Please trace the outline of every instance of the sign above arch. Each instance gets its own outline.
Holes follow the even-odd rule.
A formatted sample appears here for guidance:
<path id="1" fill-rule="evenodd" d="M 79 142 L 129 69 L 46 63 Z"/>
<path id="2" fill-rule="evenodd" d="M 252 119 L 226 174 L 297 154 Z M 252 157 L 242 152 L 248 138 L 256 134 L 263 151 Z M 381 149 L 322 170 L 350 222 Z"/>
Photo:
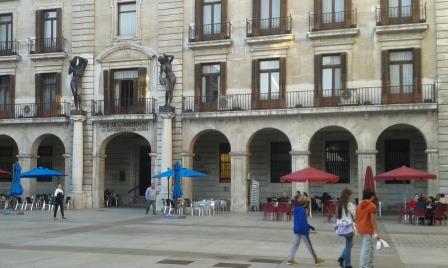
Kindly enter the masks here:
<path id="1" fill-rule="evenodd" d="M 159 53 L 154 50 L 150 48 L 146 47 L 133 43 L 125 43 L 127 44 L 122 44 L 110 47 L 101 52 L 96 59 L 99 63 L 120 61 L 133 60 L 145 60 L 152 59 L 158 57 Z"/>

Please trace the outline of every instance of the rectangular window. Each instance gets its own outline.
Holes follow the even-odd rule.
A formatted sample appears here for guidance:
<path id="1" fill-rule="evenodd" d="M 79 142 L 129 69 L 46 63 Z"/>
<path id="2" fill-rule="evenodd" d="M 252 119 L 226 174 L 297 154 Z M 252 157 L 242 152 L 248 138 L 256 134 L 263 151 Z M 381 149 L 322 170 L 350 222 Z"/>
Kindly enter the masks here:
<path id="1" fill-rule="evenodd" d="M 228 143 L 221 143 L 219 146 L 219 168 L 220 166 L 219 173 L 219 183 L 230 183 L 231 181 L 231 169 L 230 148 L 230 144 Z"/>
<path id="2" fill-rule="evenodd" d="M 388 13 L 390 18 L 400 18 L 411 17 L 413 13 L 413 5 L 412 0 L 388 0 L 389 7 L 388 8 L 389 13 Z"/>
<path id="3" fill-rule="evenodd" d="M 43 109 L 47 110 L 51 110 L 51 109 L 55 104 L 57 100 L 57 83 L 56 74 L 52 73 L 48 73 L 50 74 L 43 74 L 42 77 L 42 86 L 41 95 L 42 105 Z"/>
<path id="4" fill-rule="evenodd" d="M 259 100 L 278 100 L 280 97 L 280 60 L 261 60 L 259 66 L 259 83 L 260 87 L 259 92 Z"/>
<path id="5" fill-rule="evenodd" d="M 289 142 L 272 142 L 270 145 L 271 154 L 270 157 L 270 163 L 271 177 L 270 179 L 271 183 L 280 183 L 280 177 L 291 173 L 291 154 L 290 156 L 291 147 Z"/>
<path id="6" fill-rule="evenodd" d="M 201 102 L 204 103 L 216 101 L 221 94 L 221 64 L 203 64 L 202 67 L 201 82 L 202 86 L 201 91 Z"/>
<path id="7" fill-rule="evenodd" d="M 13 147 L 0 147 L 0 169 L 2 169 L 6 171 L 11 172 L 14 161 L 13 151 Z M 0 175 L 0 182 L 8 182 L 12 181 L 12 173 L 10 174 Z"/>
<path id="8" fill-rule="evenodd" d="M 350 158 L 349 141 L 327 141 L 325 145 L 325 168 L 326 172 L 336 175 L 340 177 L 339 183 L 350 183 Z"/>
<path id="9" fill-rule="evenodd" d="M 385 168 L 385 172 L 398 168 L 403 166 L 410 167 L 410 140 L 385 140 L 384 143 L 385 155 L 384 160 Z M 397 181 L 386 181 L 387 184 L 395 184 L 395 183 L 399 184 L 403 182 Z M 404 183 L 410 184 L 410 181 L 405 181 Z"/>
<path id="10" fill-rule="evenodd" d="M 260 0 L 260 29 L 268 29 L 279 28 L 280 26 L 281 18 L 280 20 L 281 14 L 281 0 Z"/>
<path id="11" fill-rule="evenodd" d="M 114 109 L 119 109 L 115 112 L 126 113 L 132 106 L 136 105 L 137 97 L 137 86 L 139 74 L 137 69 L 133 69 L 129 70 L 115 70 L 113 73 L 114 84 L 113 97 L 112 102 Z"/>
<path id="12" fill-rule="evenodd" d="M 124 3 L 119 3 L 118 6 L 118 35 L 121 36 L 132 36 L 136 35 L 137 29 L 136 2 L 126 2 Z"/>
<path id="13" fill-rule="evenodd" d="M 43 41 L 43 45 L 45 49 L 56 49 L 58 44 L 57 40 L 58 36 L 57 35 L 58 31 L 57 26 L 58 28 L 58 19 L 56 10 L 48 10 L 43 12 L 43 20 L 44 18 L 43 27 L 43 36 L 44 40 Z"/>
<path id="14" fill-rule="evenodd" d="M 335 23 L 344 22 L 345 20 L 345 1 L 347 0 L 319 0 L 317 1 L 322 1 L 322 23 Z"/>
<path id="15" fill-rule="evenodd" d="M 212 35 L 221 33 L 222 25 L 221 26 L 222 20 L 222 5 L 221 0 L 204 0 L 203 5 L 203 22 L 202 20 L 203 28 L 203 34 L 206 35 Z"/>
<path id="16" fill-rule="evenodd" d="M 37 166 L 39 167 L 43 167 L 51 169 L 53 168 L 53 147 L 49 146 L 40 146 L 38 150 L 38 154 L 39 158 L 37 160 Z M 47 177 L 45 178 L 41 178 L 36 181 L 40 182 L 50 182 L 52 181 L 52 177 Z"/>
<path id="17" fill-rule="evenodd" d="M 329 55 L 325 56 L 322 56 L 322 97 L 329 97 L 340 96 L 342 88 L 343 81 L 342 80 L 342 61 L 340 55 Z"/>
<path id="18" fill-rule="evenodd" d="M 408 94 L 413 92 L 413 84 L 414 72 L 413 74 L 414 66 L 414 58 L 412 50 L 408 50 L 404 51 L 391 51 L 389 54 L 389 66 L 390 88 L 390 94 L 398 94 L 403 93 Z"/>
<path id="19" fill-rule="evenodd" d="M 0 54 L 5 53 L 12 52 L 13 45 L 12 40 L 13 42 L 13 37 L 12 18 L 12 14 L 0 14 Z"/>
<path id="20" fill-rule="evenodd" d="M 11 76 L 7 75 L 2 75 L 4 76 L 0 76 L 0 110 L 1 112 L 6 111 L 8 110 L 9 106 L 11 103 L 11 93 L 12 95 L 11 88 Z"/>

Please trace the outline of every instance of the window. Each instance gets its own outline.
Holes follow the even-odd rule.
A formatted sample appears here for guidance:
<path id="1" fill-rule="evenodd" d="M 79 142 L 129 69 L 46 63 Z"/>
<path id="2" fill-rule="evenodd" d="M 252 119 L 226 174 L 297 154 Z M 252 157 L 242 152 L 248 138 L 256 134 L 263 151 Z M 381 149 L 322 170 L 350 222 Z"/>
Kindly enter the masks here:
<path id="1" fill-rule="evenodd" d="M 221 91 L 220 84 L 221 84 L 220 77 L 221 72 L 220 71 L 220 64 L 210 64 L 202 65 L 202 78 L 201 99 L 202 103 L 210 101 L 216 101 L 217 97 L 221 95 Z"/>
<path id="2" fill-rule="evenodd" d="M 137 89 L 136 89 L 138 77 L 138 72 L 137 68 L 132 70 L 120 70 L 114 71 L 114 82 L 113 99 L 114 107 L 121 107 L 123 108 L 130 107 L 136 104 Z"/>
<path id="3" fill-rule="evenodd" d="M 339 183 L 350 183 L 350 158 L 349 141 L 327 141 L 325 147 L 325 171 L 338 176 L 339 176 Z"/>
<path id="4" fill-rule="evenodd" d="M 53 148 L 50 146 L 40 146 L 38 150 L 38 154 L 37 165 L 39 167 L 44 167 L 50 169 L 54 168 L 53 167 Z M 52 177 L 44 177 L 46 178 L 41 178 L 36 181 L 40 182 L 50 182 L 52 181 Z"/>
<path id="5" fill-rule="evenodd" d="M 0 76 L 0 110 L 2 111 L 8 108 L 7 105 L 8 107 L 11 103 L 11 96 L 12 92 L 11 83 L 11 76 L 7 75 L 2 75 L 4 76 Z"/>
<path id="6" fill-rule="evenodd" d="M 42 102 L 45 108 L 46 109 L 50 109 L 50 105 L 56 102 L 57 90 L 56 75 L 52 73 L 53 74 L 47 74 L 43 75 L 42 82 L 43 87 L 42 88 Z"/>
<path id="7" fill-rule="evenodd" d="M 319 0 L 317 1 L 322 1 L 322 23 L 335 23 L 344 22 L 345 20 L 345 1 L 347 0 Z"/>
<path id="8" fill-rule="evenodd" d="M 279 100 L 280 84 L 280 60 L 264 60 L 260 61 L 259 78 L 259 83 L 260 87 L 259 94 L 259 100 Z"/>
<path id="9" fill-rule="evenodd" d="M 119 3 L 118 6 L 118 35 L 121 36 L 135 36 L 137 32 L 136 2 L 127 2 L 123 3 Z"/>
<path id="10" fill-rule="evenodd" d="M 414 77 L 413 70 L 414 69 L 413 62 L 413 51 L 397 51 L 389 53 L 389 71 L 390 87 L 391 85 L 390 92 L 391 94 L 412 93 L 413 89 L 413 81 Z"/>
<path id="11" fill-rule="evenodd" d="M 228 143 L 223 143 L 219 144 L 219 167 L 220 165 L 219 174 L 219 183 L 230 183 L 231 181 L 231 169 L 230 148 L 230 144 Z"/>
<path id="12" fill-rule="evenodd" d="M 278 28 L 280 27 L 281 7 L 281 0 L 259 0 L 261 1 L 260 8 L 260 29 L 265 29 Z"/>
<path id="13" fill-rule="evenodd" d="M 221 26 L 222 18 L 222 5 L 220 0 L 204 0 L 203 9 L 203 19 L 202 23 L 203 27 L 203 31 L 204 35 L 210 35 L 217 34 L 221 33 L 221 29 L 222 25 Z"/>
<path id="14" fill-rule="evenodd" d="M 384 158 L 385 172 L 404 166 L 410 167 L 410 140 L 384 140 L 385 157 Z M 386 181 L 387 184 L 395 184 L 395 183 L 399 184 L 404 183 L 399 181 Z M 403 182 L 409 184 L 409 181 Z"/>
<path id="15" fill-rule="evenodd" d="M 291 146 L 289 142 L 272 142 L 270 145 L 271 154 L 270 157 L 271 162 L 270 164 L 271 176 L 271 180 L 270 178 L 271 183 L 280 183 L 280 177 L 291 173 L 291 157 L 290 153 L 291 149 Z"/>
<path id="16" fill-rule="evenodd" d="M 31 51 L 31 53 L 43 53 L 63 51 L 63 43 L 64 45 L 62 34 L 62 9 L 53 9 L 51 10 L 36 10 L 36 39 L 34 43 L 34 50 Z"/>
<path id="17" fill-rule="evenodd" d="M 342 81 L 342 63 L 340 55 L 329 55 L 322 57 L 322 96 L 325 97 L 340 96 L 341 91 L 343 82 Z"/>
<path id="18" fill-rule="evenodd" d="M 253 20 L 247 22 L 247 36 L 256 36 L 276 34 L 286 34 L 291 32 L 291 18 L 287 13 L 287 0 L 253 0 Z"/>
<path id="19" fill-rule="evenodd" d="M 0 147 L 0 169 L 2 169 L 9 172 L 12 172 L 12 168 L 14 161 L 13 150 L 14 152 L 13 147 Z M 12 181 L 12 174 L 3 175 L 0 175 L 0 182 L 8 182 Z"/>
<path id="20" fill-rule="evenodd" d="M 61 73 L 44 73 L 42 74 L 36 74 L 36 81 L 35 79 L 36 87 L 36 105 L 38 116 L 43 116 L 43 117 L 60 115 L 62 104 L 60 103 L 61 89 Z"/>
<path id="21" fill-rule="evenodd" d="M 413 7 L 412 0 L 388 0 L 388 10 L 389 18 L 394 19 L 392 18 L 396 18 L 411 17 L 413 13 Z"/>
<path id="22" fill-rule="evenodd" d="M 12 52 L 13 46 L 13 42 L 12 44 L 13 39 L 12 22 L 12 14 L 0 14 L 0 54 L 3 54 Z"/>

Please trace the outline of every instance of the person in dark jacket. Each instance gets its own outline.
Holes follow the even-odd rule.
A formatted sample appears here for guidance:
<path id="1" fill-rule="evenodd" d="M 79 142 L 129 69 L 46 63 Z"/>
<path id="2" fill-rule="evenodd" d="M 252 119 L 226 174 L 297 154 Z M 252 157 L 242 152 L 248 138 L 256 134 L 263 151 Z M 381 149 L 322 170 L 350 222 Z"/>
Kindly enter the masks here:
<path id="1" fill-rule="evenodd" d="M 62 219 L 66 219 L 64 215 L 63 207 L 64 193 L 61 184 L 58 184 L 58 188 L 55 190 L 54 197 L 54 204 L 55 202 L 54 209 L 54 220 L 56 220 L 57 210 L 58 212 L 58 207 L 60 208 Z"/>
<path id="2" fill-rule="evenodd" d="M 305 205 L 308 204 L 308 199 L 302 195 L 295 200 L 294 215 L 294 226 L 293 224 L 294 238 L 291 247 L 287 263 L 289 265 L 298 264 L 294 259 L 296 253 L 300 243 L 300 240 L 303 239 L 310 253 L 314 259 L 316 265 L 319 265 L 325 262 L 324 259 L 318 257 L 314 250 L 309 237 L 310 230 L 310 226 L 308 223 L 305 209 Z"/>

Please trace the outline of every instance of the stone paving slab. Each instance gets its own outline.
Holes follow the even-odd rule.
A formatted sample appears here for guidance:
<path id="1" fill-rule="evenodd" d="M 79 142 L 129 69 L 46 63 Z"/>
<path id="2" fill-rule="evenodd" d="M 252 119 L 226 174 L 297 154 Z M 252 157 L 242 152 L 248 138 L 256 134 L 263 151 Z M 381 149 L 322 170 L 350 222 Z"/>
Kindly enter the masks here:
<path id="1" fill-rule="evenodd" d="M 144 215 L 142 209 L 132 209 L 115 208 L 111 209 L 67 211 L 68 220 L 53 221 L 50 213 L 38 211 L 27 212 L 22 216 L 0 216 L 0 267 L 111 267 L 192 267 L 196 268 L 211 267 L 219 263 L 233 263 L 245 265 L 250 268 L 289 267 L 284 261 L 292 239 L 291 222 L 280 222 L 264 221 L 261 213 L 252 213 L 217 215 L 202 217 L 188 217 L 184 220 L 167 220 L 160 216 Z M 433 227 L 398 224 L 395 219 L 384 217 L 380 223 L 381 234 L 393 247 L 376 255 L 376 267 L 385 268 L 415 267 L 442 268 L 448 261 L 446 253 L 448 233 L 446 225 Z M 318 254 L 328 260 L 323 267 L 337 267 L 336 259 L 343 247 L 343 239 L 334 235 L 333 226 L 322 217 L 316 216 L 310 221 L 319 232 L 310 236 Z M 298 267 L 315 267 L 305 247 L 301 246 L 297 254 Z M 359 238 L 356 236 L 353 251 L 353 263 L 355 268 L 359 257 Z M 166 259 L 194 261 L 188 265 L 164 264 L 159 262 Z M 273 262 L 254 262 L 253 259 L 267 259 Z"/>

